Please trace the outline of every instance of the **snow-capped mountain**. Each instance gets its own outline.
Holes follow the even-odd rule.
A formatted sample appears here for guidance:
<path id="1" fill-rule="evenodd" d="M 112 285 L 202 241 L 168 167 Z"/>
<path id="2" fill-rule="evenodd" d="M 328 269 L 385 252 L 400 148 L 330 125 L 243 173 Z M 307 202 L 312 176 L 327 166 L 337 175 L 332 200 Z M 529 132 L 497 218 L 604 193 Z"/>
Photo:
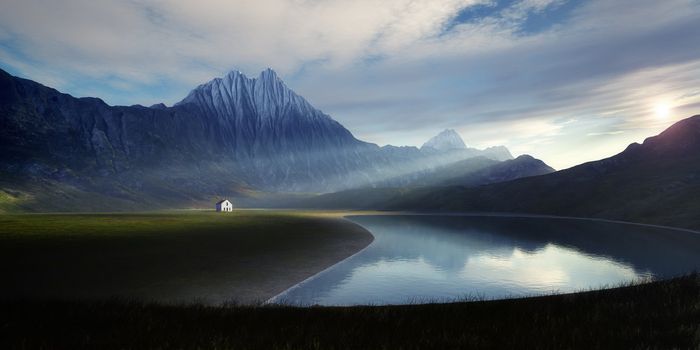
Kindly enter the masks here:
<path id="1" fill-rule="evenodd" d="M 436 150 L 443 151 L 451 150 L 456 149 L 465 149 L 467 148 L 464 142 L 459 134 L 455 130 L 451 129 L 446 129 L 430 139 L 422 145 L 421 149 L 431 148 Z"/>
<path id="2" fill-rule="evenodd" d="M 302 97 L 287 87 L 272 69 L 266 69 L 256 78 L 249 78 L 238 71 L 232 71 L 222 78 L 217 78 L 199 86 L 189 93 L 176 107 L 185 107 L 207 118 L 215 120 L 218 125 L 219 141 L 233 152 L 241 156 L 258 156 L 303 151 L 361 147 L 366 148 L 370 145 L 355 139 L 351 133 L 340 124 L 327 115 L 316 109 Z"/>
<path id="3" fill-rule="evenodd" d="M 257 116 L 263 118 L 283 118 L 289 116 L 300 116 L 311 118 L 329 119 L 330 118 L 314 108 L 303 98 L 287 87 L 272 69 L 267 68 L 256 78 L 249 78 L 239 71 L 235 70 L 230 72 L 222 78 L 216 78 L 192 90 L 179 104 L 195 103 L 206 111 L 210 115 L 215 115 L 221 117 L 234 117 L 244 115 L 252 111 Z"/>
<path id="4" fill-rule="evenodd" d="M 233 71 L 221 78 L 217 78 L 197 87 L 184 99 L 176 105 L 213 120 L 217 125 L 219 143 L 235 155 L 237 160 L 246 167 L 268 175 L 251 181 L 260 182 L 267 188 L 300 191 L 333 190 L 372 185 L 390 177 L 426 171 L 456 161 L 475 156 L 483 156 L 498 160 L 512 159 L 509 155 L 467 148 L 455 130 L 448 130 L 433 138 L 434 147 L 418 149 L 414 148 L 379 147 L 356 139 L 347 129 L 327 115 L 313 107 L 310 103 L 286 86 L 273 70 L 267 69 L 255 78 L 250 78 L 239 71 Z"/>

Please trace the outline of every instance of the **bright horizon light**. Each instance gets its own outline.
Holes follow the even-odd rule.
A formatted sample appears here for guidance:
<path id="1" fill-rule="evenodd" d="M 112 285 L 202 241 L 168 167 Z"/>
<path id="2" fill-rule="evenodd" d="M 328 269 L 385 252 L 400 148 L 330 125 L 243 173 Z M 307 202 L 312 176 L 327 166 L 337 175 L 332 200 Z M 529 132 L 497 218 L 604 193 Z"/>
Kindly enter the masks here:
<path id="1" fill-rule="evenodd" d="M 662 119 L 667 119 L 670 115 L 671 110 L 671 106 L 669 104 L 665 103 L 660 103 L 655 106 L 655 114 L 657 118 Z"/>

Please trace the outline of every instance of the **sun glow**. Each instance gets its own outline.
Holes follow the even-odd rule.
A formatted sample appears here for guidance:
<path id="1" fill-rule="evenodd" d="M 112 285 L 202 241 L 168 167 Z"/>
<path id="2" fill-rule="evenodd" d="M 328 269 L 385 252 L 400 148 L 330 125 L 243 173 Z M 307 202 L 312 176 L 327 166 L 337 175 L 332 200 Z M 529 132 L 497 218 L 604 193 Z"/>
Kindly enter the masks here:
<path id="1" fill-rule="evenodd" d="M 671 109 L 670 105 L 669 105 L 665 103 L 659 103 L 654 107 L 656 117 L 660 119 L 667 119 L 670 115 Z"/>

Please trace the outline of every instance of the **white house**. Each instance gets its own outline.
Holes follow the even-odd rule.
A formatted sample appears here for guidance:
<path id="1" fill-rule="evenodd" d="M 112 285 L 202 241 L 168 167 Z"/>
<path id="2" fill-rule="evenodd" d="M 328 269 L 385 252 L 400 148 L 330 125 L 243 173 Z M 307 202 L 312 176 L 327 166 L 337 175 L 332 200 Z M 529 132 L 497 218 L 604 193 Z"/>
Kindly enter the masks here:
<path id="1" fill-rule="evenodd" d="M 231 202 L 229 200 L 225 199 L 220 201 L 216 203 L 216 211 L 219 212 L 232 212 L 233 210 L 233 206 Z"/>

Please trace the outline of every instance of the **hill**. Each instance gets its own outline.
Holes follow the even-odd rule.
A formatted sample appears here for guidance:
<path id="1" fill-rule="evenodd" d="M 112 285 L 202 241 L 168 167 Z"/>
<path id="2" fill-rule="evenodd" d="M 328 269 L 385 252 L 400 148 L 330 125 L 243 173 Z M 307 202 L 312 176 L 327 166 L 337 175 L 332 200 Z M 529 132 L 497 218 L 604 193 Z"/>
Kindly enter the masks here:
<path id="1" fill-rule="evenodd" d="M 295 207 L 337 209 L 389 209 L 408 198 L 416 198 L 435 191 L 450 190 L 449 185 L 476 186 L 549 173 L 555 171 L 543 162 L 528 155 L 524 155 L 514 159 L 500 162 L 482 157 L 475 157 L 437 168 L 429 172 L 423 172 L 389 179 L 380 183 L 379 187 L 354 189 L 307 198 L 294 198 L 277 202 L 272 206 L 285 207 Z M 266 205 L 272 202 L 261 202 L 257 204 Z M 408 207 L 400 209 L 414 209 Z"/>

